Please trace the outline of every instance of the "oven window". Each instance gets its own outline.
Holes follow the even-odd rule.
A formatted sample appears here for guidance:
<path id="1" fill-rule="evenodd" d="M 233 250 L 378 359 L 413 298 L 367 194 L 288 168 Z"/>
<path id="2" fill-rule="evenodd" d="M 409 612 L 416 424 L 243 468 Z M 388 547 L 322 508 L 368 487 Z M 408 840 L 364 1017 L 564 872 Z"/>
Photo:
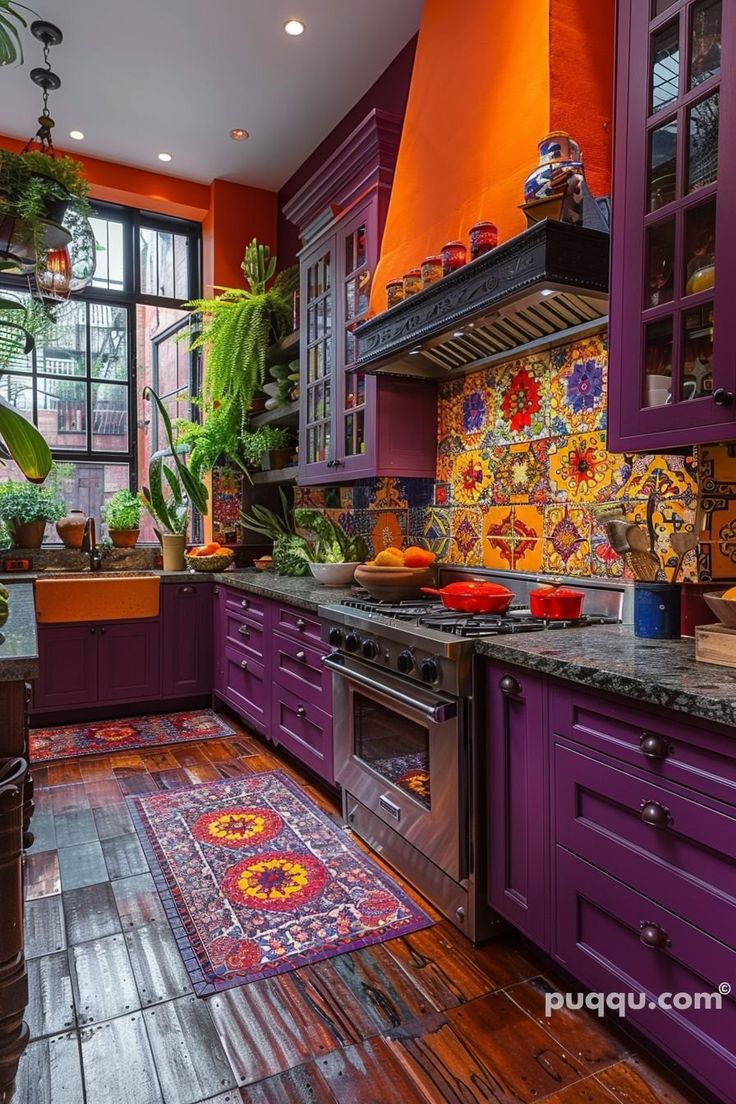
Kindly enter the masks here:
<path id="1" fill-rule="evenodd" d="M 429 747 L 429 734 L 426 728 L 356 692 L 354 698 L 354 728 L 355 738 L 354 755 L 393 785 L 411 796 L 427 809 L 431 808 Z"/>

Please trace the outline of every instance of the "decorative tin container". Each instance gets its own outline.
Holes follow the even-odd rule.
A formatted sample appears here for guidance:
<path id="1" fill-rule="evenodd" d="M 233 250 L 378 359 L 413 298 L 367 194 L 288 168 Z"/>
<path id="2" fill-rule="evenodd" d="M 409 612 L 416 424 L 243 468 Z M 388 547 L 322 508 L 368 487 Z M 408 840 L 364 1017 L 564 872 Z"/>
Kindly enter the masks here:
<path id="1" fill-rule="evenodd" d="M 461 241 L 457 240 L 446 243 L 441 249 L 442 272 L 444 276 L 464 266 L 467 260 L 467 253 L 465 245 Z"/>
<path id="2" fill-rule="evenodd" d="M 422 281 L 420 269 L 416 268 L 409 271 L 403 277 L 403 296 L 404 300 L 422 290 Z"/>
<path id="3" fill-rule="evenodd" d="M 634 598 L 634 632 L 636 636 L 644 638 L 677 639 L 681 634 L 681 594 L 679 585 L 668 583 L 652 583 L 637 581 L 635 585 Z"/>
<path id="4" fill-rule="evenodd" d="M 402 279 L 395 279 L 388 282 L 386 285 L 387 309 L 404 300 L 404 284 Z"/>
<path id="5" fill-rule="evenodd" d="M 469 232 L 470 250 L 471 261 L 496 247 L 498 243 L 498 231 L 496 226 L 492 222 L 486 221 L 481 221 L 472 226 Z"/>
<path id="6" fill-rule="evenodd" d="M 421 265 L 422 286 L 427 287 L 441 279 L 443 275 L 442 255 L 432 255 L 425 258 Z"/>

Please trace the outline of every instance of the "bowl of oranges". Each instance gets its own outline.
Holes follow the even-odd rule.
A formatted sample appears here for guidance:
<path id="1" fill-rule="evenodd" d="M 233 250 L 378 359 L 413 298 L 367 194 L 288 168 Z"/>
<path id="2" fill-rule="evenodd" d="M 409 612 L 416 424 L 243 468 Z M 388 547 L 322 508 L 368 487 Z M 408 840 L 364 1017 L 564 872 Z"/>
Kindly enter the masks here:
<path id="1" fill-rule="evenodd" d="M 200 572 L 213 572 L 224 571 L 232 563 L 234 556 L 233 550 L 223 546 L 218 542 L 214 541 L 207 544 L 195 547 L 185 554 L 185 560 L 189 569 Z"/>
<path id="2" fill-rule="evenodd" d="M 419 597 L 422 587 L 432 585 L 435 579 L 434 553 L 427 549 L 416 546 L 411 546 L 404 550 L 394 547 L 390 547 L 379 552 L 373 560 L 358 566 L 355 570 L 355 581 L 377 600 L 398 601 Z"/>
<path id="3" fill-rule="evenodd" d="M 720 623 L 729 628 L 736 628 L 736 587 L 732 587 L 725 591 L 720 593 L 707 593 L 703 595 L 705 602 L 717 617 Z"/>

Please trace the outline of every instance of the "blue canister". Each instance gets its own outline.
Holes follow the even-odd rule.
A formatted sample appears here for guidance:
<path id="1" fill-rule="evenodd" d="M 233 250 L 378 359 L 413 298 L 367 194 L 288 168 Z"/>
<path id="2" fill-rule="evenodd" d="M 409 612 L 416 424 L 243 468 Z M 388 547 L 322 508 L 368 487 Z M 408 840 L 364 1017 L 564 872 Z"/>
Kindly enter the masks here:
<path id="1" fill-rule="evenodd" d="M 679 585 L 674 584 L 637 581 L 635 585 L 634 604 L 634 631 L 636 636 L 647 638 L 675 639 L 680 637 L 680 614 L 681 594 Z"/>

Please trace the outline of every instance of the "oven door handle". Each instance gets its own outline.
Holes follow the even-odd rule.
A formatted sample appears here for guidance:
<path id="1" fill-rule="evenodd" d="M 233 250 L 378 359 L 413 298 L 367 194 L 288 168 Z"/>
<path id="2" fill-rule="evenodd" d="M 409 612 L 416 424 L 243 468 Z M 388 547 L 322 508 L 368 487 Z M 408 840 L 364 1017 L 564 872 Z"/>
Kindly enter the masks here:
<path id="1" fill-rule="evenodd" d="M 368 689 L 376 691 L 395 702 L 407 706 L 435 723 L 443 723 L 457 716 L 457 703 L 453 701 L 441 701 L 435 704 L 431 704 L 419 701 L 410 695 L 371 678 L 367 675 L 352 668 L 348 668 L 340 659 L 328 655 L 323 657 L 323 663 L 327 668 L 342 675 L 350 681 L 354 682 Z"/>

